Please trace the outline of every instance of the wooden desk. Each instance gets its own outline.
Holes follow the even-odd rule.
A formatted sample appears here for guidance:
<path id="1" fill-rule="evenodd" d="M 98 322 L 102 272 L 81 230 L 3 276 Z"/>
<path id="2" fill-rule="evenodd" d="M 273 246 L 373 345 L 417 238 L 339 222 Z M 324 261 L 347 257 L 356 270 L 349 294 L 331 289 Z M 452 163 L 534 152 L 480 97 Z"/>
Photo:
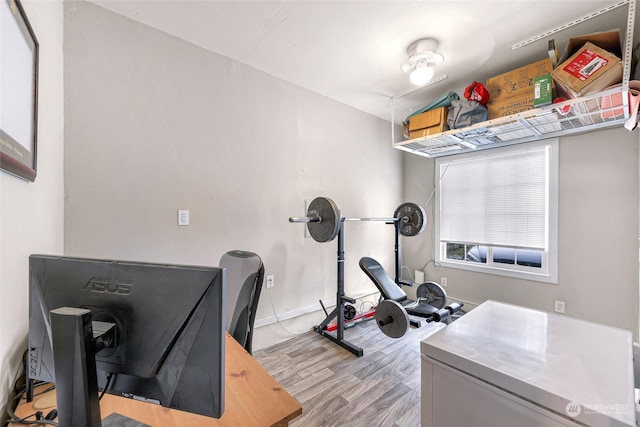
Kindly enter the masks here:
<path id="1" fill-rule="evenodd" d="M 278 426 L 287 426 L 289 421 L 302 414 L 302 408 L 299 402 L 286 392 L 282 386 L 250 355 L 231 337 L 227 333 L 226 342 L 225 410 L 221 418 L 216 419 L 166 408 L 109 394 L 105 394 L 100 403 L 101 417 L 104 418 L 115 412 L 155 427 L 232 427 L 245 426 L 249 427 Z M 15 412 L 17 416 L 22 417 L 34 413 L 33 404 L 42 396 L 37 396 L 31 404 L 22 400 Z M 41 409 L 45 414 L 51 409 Z"/>

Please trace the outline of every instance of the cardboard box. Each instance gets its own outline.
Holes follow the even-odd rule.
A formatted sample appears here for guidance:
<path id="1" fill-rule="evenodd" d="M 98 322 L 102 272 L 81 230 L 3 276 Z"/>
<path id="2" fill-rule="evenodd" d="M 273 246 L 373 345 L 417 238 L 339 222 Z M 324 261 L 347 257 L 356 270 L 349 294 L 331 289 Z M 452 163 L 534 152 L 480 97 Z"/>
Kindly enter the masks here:
<path id="1" fill-rule="evenodd" d="M 534 108 L 535 81 L 537 77 L 551 74 L 553 70 L 551 59 L 548 57 L 528 65 L 488 79 L 486 86 L 490 93 L 489 101 L 486 105 L 488 112 L 488 118 L 489 120 L 514 114 L 529 110 Z M 554 87 L 552 80 L 551 90 L 553 91 Z"/>
<path id="2" fill-rule="evenodd" d="M 534 95 L 533 90 L 529 93 L 525 93 L 519 96 L 515 96 L 489 103 L 486 105 L 488 113 L 488 119 L 490 120 L 523 112 L 534 108 Z"/>
<path id="3" fill-rule="evenodd" d="M 489 103 L 497 102 L 513 97 L 519 97 L 529 93 L 533 93 L 533 86 L 535 77 L 546 74 L 551 73 L 553 70 L 550 57 L 488 79 L 486 82 L 486 87 L 490 94 Z"/>
<path id="4" fill-rule="evenodd" d="M 558 62 L 562 63 L 577 52 L 582 47 L 588 42 L 592 43 L 600 48 L 605 50 L 620 58 L 622 54 L 619 30 L 608 30 L 610 31 L 598 32 L 574 37 L 570 38 Z"/>
<path id="5" fill-rule="evenodd" d="M 577 98 L 588 94 L 600 92 L 610 86 L 622 82 L 623 65 L 620 58 L 588 41 L 582 48 L 561 64 L 553 71 L 552 76 L 560 95 L 569 98 Z"/>
<path id="6" fill-rule="evenodd" d="M 440 107 L 411 117 L 408 123 L 404 123 L 404 137 L 411 139 L 427 136 L 448 130 L 447 121 L 448 107 Z"/>

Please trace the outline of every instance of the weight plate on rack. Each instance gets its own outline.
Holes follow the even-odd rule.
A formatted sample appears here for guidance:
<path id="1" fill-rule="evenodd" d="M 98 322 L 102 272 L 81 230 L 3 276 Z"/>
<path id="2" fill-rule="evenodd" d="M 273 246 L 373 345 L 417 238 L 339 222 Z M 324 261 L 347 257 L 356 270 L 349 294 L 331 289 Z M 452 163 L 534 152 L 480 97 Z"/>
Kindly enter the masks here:
<path id="1" fill-rule="evenodd" d="M 341 217 L 337 206 L 331 199 L 323 197 L 316 197 L 310 204 L 307 213 L 307 217 L 317 216 L 321 218 L 321 222 L 311 222 L 307 223 L 309 233 L 314 240 L 318 242 L 327 242 L 332 240 L 338 235 Z"/>
<path id="2" fill-rule="evenodd" d="M 344 317 L 346 320 L 350 320 L 354 319 L 357 313 L 355 308 L 353 305 L 347 304 L 346 304 L 344 308 Z"/>
<path id="3" fill-rule="evenodd" d="M 443 287 L 438 284 L 434 282 L 426 282 L 419 285 L 417 289 L 416 294 L 419 300 L 426 302 L 430 305 L 438 309 L 444 308 L 447 302 L 447 296 L 445 291 Z"/>
<path id="4" fill-rule="evenodd" d="M 393 300 L 387 299 L 380 302 L 376 308 L 375 316 L 376 322 L 380 330 L 386 335 L 392 338 L 398 338 L 403 336 L 407 331 L 409 327 L 409 319 L 406 311 L 402 305 Z"/>
<path id="5" fill-rule="evenodd" d="M 412 202 L 405 202 L 398 207 L 394 213 L 394 218 L 401 218 L 398 225 L 400 228 L 400 235 L 411 237 L 421 234 L 426 226 L 427 219 L 426 218 L 426 213 L 422 207 Z"/>

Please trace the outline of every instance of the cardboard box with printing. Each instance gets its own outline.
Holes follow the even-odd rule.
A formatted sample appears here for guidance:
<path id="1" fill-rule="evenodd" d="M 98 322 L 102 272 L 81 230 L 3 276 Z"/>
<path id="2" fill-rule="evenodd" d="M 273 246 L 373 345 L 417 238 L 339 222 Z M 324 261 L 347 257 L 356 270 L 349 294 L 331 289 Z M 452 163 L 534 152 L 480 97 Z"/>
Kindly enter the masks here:
<path id="1" fill-rule="evenodd" d="M 533 92 L 534 79 L 539 76 L 553 72 L 553 69 L 550 58 L 546 58 L 536 62 L 490 78 L 485 82 L 490 95 L 489 102 L 495 102 L 514 97 L 528 94 Z"/>
<path id="2" fill-rule="evenodd" d="M 488 119 L 493 119 L 508 116 L 529 110 L 534 108 L 534 86 L 536 77 L 542 76 L 551 73 L 553 70 L 551 59 L 547 58 L 488 79 L 487 82 L 487 88 L 490 93 L 490 99 L 486 106 L 488 111 Z"/>
<path id="3" fill-rule="evenodd" d="M 534 108 L 534 96 L 533 91 L 529 94 L 526 94 L 505 99 L 486 104 L 488 115 L 489 120 L 501 117 L 504 117 L 530 110 Z"/>
<path id="4" fill-rule="evenodd" d="M 602 91 L 608 87 L 622 81 L 623 65 L 618 57 L 588 41 L 587 43 L 568 59 L 559 65 L 552 73 L 553 78 L 560 95 L 571 98 L 577 98 Z"/>

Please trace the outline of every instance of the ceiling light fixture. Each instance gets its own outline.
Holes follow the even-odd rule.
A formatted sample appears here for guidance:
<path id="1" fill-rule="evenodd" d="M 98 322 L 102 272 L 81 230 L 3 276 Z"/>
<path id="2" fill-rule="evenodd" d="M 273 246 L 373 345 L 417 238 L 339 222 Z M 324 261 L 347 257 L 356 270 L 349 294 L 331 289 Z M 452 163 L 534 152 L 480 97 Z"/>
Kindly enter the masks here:
<path id="1" fill-rule="evenodd" d="M 442 54 L 435 52 L 438 46 L 438 42 L 432 38 L 418 39 L 412 43 L 407 47 L 408 61 L 402 64 L 402 70 L 406 73 L 410 73 L 410 80 L 414 85 L 421 86 L 429 82 L 433 77 L 434 73 L 433 66 L 440 65 L 444 62 L 444 58 Z"/>

